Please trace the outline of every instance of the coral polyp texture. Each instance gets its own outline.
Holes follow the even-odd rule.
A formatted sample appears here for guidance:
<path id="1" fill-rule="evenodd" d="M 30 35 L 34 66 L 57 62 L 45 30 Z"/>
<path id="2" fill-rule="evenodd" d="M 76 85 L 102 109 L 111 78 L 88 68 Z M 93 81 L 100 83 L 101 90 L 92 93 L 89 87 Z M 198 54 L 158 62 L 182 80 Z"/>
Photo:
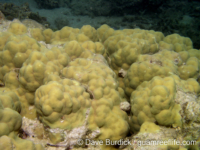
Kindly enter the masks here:
<path id="1" fill-rule="evenodd" d="M 139 145 L 138 141 L 165 139 L 196 141 L 196 144 L 180 145 L 176 144 L 158 145 L 153 146 L 154 150 L 161 150 L 173 149 L 179 150 L 192 149 L 197 150 L 200 142 L 200 102 L 199 98 L 200 88 L 199 83 L 200 51 L 194 48 L 190 39 L 176 34 L 172 34 L 165 37 L 163 33 L 151 30 L 133 29 L 115 30 L 105 24 L 96 29 L 88 24 L 79 29 L 66 26 L 56 32 L 28 19 L 22 22 L 18 20 L 9 21 L 5 20 L 0 25 L 0 149 L 17 150 L 34 150 L 99 149 L 105 150 L 124 149 L 145 150 L 152 149 L 149 145 Z M 128 145 L 118 141 L 130 141 Z"/>

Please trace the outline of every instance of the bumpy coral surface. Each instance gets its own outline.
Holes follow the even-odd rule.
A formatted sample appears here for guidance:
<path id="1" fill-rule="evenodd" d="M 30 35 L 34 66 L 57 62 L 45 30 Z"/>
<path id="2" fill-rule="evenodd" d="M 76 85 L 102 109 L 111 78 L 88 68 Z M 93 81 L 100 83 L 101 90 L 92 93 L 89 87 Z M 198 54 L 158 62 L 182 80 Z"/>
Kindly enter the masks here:
<path id="1" fill-rule="evenodd" d="M 163 33 L 151 30 L 133 29 L 115 30 L 106 25 L 101 26 L 97 30 L 89 25 L 85 25 L 80 29 L 75 29 L 71 27 L 65 27 L 55 32 L 40 25 L 35 26 L 31 26 L 31 19 L 28 24 L 15 20 L 11 22 L 5 20 L 0 26 L 0 149 L 19 150 L 86 149 L 100 149 L 104 150 L 119 149 L 148 149 L 152 148 L 156 150 L 163 149 L 197 149 L 200 137 L 200 105 L 199 96 L 200 88 L 199 84 L 200 52 L 192 47 L 192 42 L 189 38 L 174 34 L 165 37 Z M 166 141 L 169 137 L 178 140 L 182 140 L 196 141 L 196 145 L 155 145 L 151 147 L 144 145 L 139 145 L 139 141 L 161 139 Z M 120 141 L 130 141 L 128 145 Z M 110 144 L 106 143 L 109 139 Z"/>

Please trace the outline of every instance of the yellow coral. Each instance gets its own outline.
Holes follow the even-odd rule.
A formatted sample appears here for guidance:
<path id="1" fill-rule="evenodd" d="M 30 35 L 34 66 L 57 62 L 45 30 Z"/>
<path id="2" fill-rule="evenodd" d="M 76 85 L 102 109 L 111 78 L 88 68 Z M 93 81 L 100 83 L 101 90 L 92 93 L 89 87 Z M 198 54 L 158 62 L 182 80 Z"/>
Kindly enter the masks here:
<path id="1" fill-rule="evenodd" d="M 0 76 L 0 80 L 2 80 L 5 74 L 12 70 L 17 68 L 18 69 L 22 67 L 22 65 L 26 60 L 32 51 L 40 51 L 40 46 L 36 41 L 35 39 L 31 38 L 26 35 L 19 35 L 17 36 L 10 36 L 9 39 L 8 39 L 3 51 L 0 51 L 0 71 L 1 69 Z"/>
<path id="2" fill-rule="evenodd" d="M 30 32 L 32 37 L 38 41 L 44 41 L 45 39 L 45 38 L 41 29 L 37 28 L 33 28 L 29 30 L 32 30 Z"/>
<path id="3" fill-rule="evenodd" d="M 85 33 L 83 34 L 90 38 L 90 40 L 95 41 L 97 41 L 97 33 L 94 27 L 93 27 L 89 25 L 84 25 L 81 29 L 80 31 L 83 33 Z"/>
<path id="4" fill-rule="evenodd" d="M 167 126 L 171 125 L 178 126 L 182 127 L 182 123 L 180 113 L 179 115 L 180 106 L 177 104 L 175 104 L 176 86 L 175 80 L 171 77 L 159 78 L 161 77 L 155 77 L 150 81 L 148 82 L 144 82 L 132 93 L 131 98 L 131 107 L 132 115 L 130 119 L 131 131 L 135 131 L 139 130 L 141 125 L 146 121 L 154 122 L 156 121 L 159 125 L 163 125 Z"/>
<path id="5" fill-rule="evenodd" d="M 67 65 L 69 61 L 69 57 L 65 54 L 62 53 L 62 51 L 56 48 L 52 48 L 52 50 L 51 51 L 47 49 L 43 49 L 43 52 L 33 52 L 24 64 L 20 70 L 20 75 L 19 80 L 21 84 L 25 86 L 25 88 L 32 92 L 36 90 L 40 85 L 42 85 L 45 79 L 45 75 L 46 77 L 50 74 L 54 74 L 52 73 L 58 74 L 59 70 L 60 70 L 65 66 Z"/>
<path id="6" fill-rule="evenodd" d="M 191 39 L 187 37 L 183 37 L 177 34 L 172 34 L 167 36 L 162 40 L 167 43 L 175 45 L 174 46 L 174 51 L 178 52 L 187 50 L 192 49 L 192 43 Z"/>
<path id="7" fill-rule="evenodd" d="M 19 22 L 12 22 L 9 27 L 8 30 L 10 32 L 16 35 L 19 35 L 27 33 L 27 27 L 23 24 Z"/>
<path id="8" fill-rule="evenodd" d="M 0 149 L 15 147 L 21 149 L 39 150 L 44 149 L 41 145 L 34 144 L 34 142 L 23 140 L 18 137 L 19 131 L 21 127 L 22 119 L 24 124 L 24 116 L 41 122 L 46 128 L 44 134 L 49 133 L 47 135 L 39 134 L 42 142 L 42 138 L 49 138 L 51 143 L 56 145 L 47 144 L 48 140 L 43 143 L 47 148 L 53 146 L 73 147 L 77 138 L 86 138 L 105 141 L 107 138 L 113 141 L 124 139 L 130 131 L 148 134 L 161 132 L 161 126 L 174 127 L 179 127 L 185 130 L 187 124 L 184 118 L 190 118 L 190 126 L 193 130 L 188 136 L 192 135 L 195 130 L 191 126 L 199 126 L 198 122 L 192 121 L 199 118 L 199 106 L 193 97 L 192 102 L 178 101 L 181 91 L 189 94 L 196 98 L 200 91 L 200 87 L 196 79 L 199 79 L 200 52 L 192 47 L 192 41 L 188 38 L 175 34 L 164 37 L 163 33 L 151 30 L 131 29 L 115 30 L 107 25 L 103 25 L 96 30 L 96 29 L 89 25 L 85 25 L 81 29 L 77 29 L 70 27 L 64 27 L 60 30 L 54 32 L 50 29 L 45 29 L 38 24 L 31 25 L 31 20 L 26 20 L 23 25 L 20 21 L 9 22 L 8 30 L 0 33 L 0 128 L 0 142 L 3 142 Z M 100 148 L 105 149 L 115 149 L 115 145 L 104 145 Z M 125 100 L 128 107 L 129 106 L 126 111 L 121 106 Z M 73 133 L 83 127 L 82 135 Z M 24 132 L 30 133 L 30 127 L 23 127 Z M 198 138 L 199 134 L 195 134 L 193 138 Z M 75 139 L 69 139 L 72 134 Z M 191 109 L 187 111 L 186 106 Z"/>
<path id="9" fill-rule="evenodd" d="M 50 43 L 53 33 L 54 32 L 50 29 L 45 29 L 43 32 L 43 34 L 45 38 L 45 41 L 48 45 Z"/>
<path id="10" fill-rule="evenodd" d="M 66 79 L 64 80 L 48 82 L 48 84 L 42 86 L 36 91 L 35 106 L 40 119 L 44 125 L 48 126 L 52 128 L 70 129 L 83 125 L 84 122 L 86 117 L 86 111 L 89 106 L 90 106 L 90 95 L 84 91 L 86 90 L 74 81 L 72 80 Z M 76 119 L 79 118 L 78 120 Z"/>

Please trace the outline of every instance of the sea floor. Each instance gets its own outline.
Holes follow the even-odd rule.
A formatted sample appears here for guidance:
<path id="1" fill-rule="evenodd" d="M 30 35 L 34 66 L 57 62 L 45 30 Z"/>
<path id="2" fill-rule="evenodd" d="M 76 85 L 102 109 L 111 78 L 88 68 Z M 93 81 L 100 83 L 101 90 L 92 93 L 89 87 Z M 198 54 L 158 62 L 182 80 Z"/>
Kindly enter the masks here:
<path id="1" fill-rule="evenodd" d="M 46 17 L 48 22 L 51 24 L 50 28 L 57 29 L 58 27 L 55 22 L 56 19 L 63 20 L 63 26 L 69 26 L 75 28 L 80 28 L 84 25 L 90 25 L 96 28 L 100 27 L 103 24 L 114 25 L 116 26 L 111 26 L 116 29 L 120 29 L 127 28 L 126 24 L 125 23 L 122 27 L 121 24 L 123 17 L 111 17 L 101 16 L 97 17 L 87 16 L 81 16 L 73 15 L 70 9 L 71 8 L 64 7 L 52 9 L 39 9 L 37 6 L 36 2 L 33 0 L 10 0 L 3 0 L 6 2 L 11 2 L 19 6 L 23 4 L 28 2 L 29 4 L 29 6 L 32 12 L 38 12 L 40 16 L 45 17 Z"/>

